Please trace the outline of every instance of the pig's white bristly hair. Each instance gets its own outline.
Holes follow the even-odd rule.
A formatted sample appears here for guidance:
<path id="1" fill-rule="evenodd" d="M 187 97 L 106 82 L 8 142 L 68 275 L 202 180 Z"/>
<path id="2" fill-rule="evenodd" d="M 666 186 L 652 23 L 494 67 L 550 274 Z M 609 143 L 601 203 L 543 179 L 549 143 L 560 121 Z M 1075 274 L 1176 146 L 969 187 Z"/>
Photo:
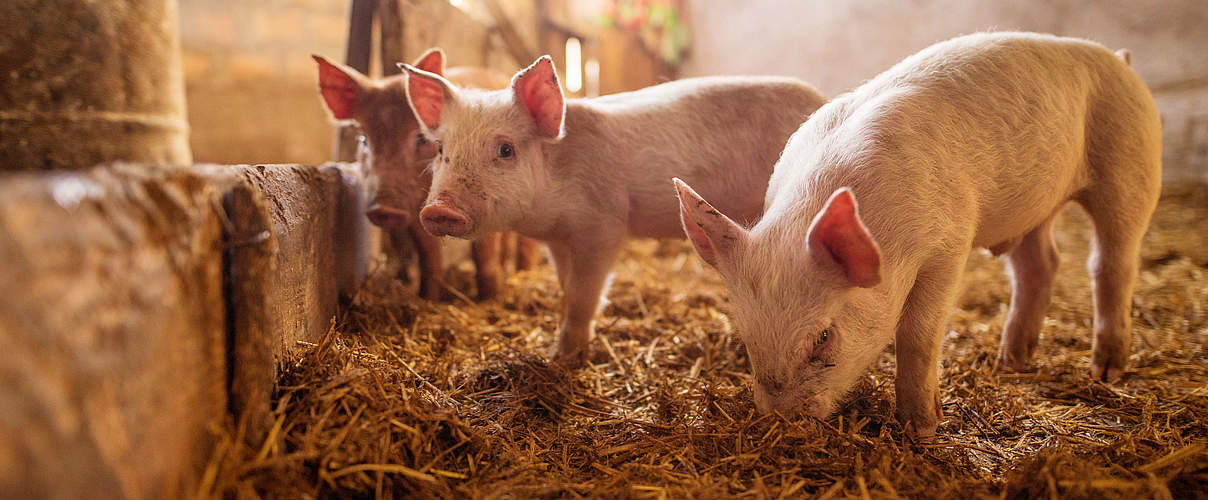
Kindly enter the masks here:
<path id="1" fill-rule="evenodd" d="M 810 380 L 822 385 L 831 404 L 847 390 L 894 337 L 899 321 L 917 321 L 930 312 L 902 308 L 913 288 L 919 304 L 952 304 L 957 287 L 951 284 L 972 247 L 994 245 L 1028 232 L 1073 197 L 1086 206 L 1110 206 L 1097 196 L 1133 202 L 1136 210 L 1118 210 L 1117 219 L 1133 219 L 1119 227 L 1144 227 L 1160 182 L 1160 131 L 1148 91 L 1122 58 L 1091 42 L 1041 34 L 973 34 L 937 44 L 912 56 L 867 83 L 820 108 L 790 139 L 769 182 L 763 216 L 730 262 L 719 265 L 731 294 L 733 316 L 757 372 L 768 372 L 787 380 Z M 806 250 L 807 229 L 832 192 L 848 186 L 861 204 L 860 216 L 882 251 L 883 282 L 872 289 L 853 288 L 832 268 L 810 257 Z M 792 347 L 808 339 L 829 320 L 839 325 L 839 363 L 823 374 L 801 374 Z M 1103 193 L 1081 192 L 1097 178 L 1112 183 Z M 792 401 L 818 388 L 813 386 L 788 391 L 783 397 Z M 899 380 L 897 384 L 934 384 L 935 380 Z M 899 401 L 899 410 L 920 404 L 916 401 Z"/>

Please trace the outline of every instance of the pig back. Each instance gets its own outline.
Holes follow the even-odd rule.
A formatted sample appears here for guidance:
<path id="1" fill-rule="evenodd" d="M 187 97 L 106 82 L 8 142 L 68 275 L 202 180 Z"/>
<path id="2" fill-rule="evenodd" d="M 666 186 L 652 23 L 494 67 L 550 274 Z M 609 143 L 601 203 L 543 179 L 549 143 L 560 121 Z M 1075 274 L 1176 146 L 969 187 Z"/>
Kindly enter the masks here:
<path id="1" fill-rule="evenodd" d="M 1115 164 L 1103 160 L 1103 151 L 1119 148 L 1110 144 L 1128 135 L 1128 142 L 1152 142 L 1157 121 L 1150 96 L 1128 65 L 1102 46 L 1082 40 L 1023 33 L 989 33 L 962 37 L 939 44 L 910 57 L 842 99 L 833 107 L 845 116 L 809 124 L 819 129 L 806 135 L 825 138 L 803 146 L 797 154 L 811 159 L 805 163 L 824 170 L 835 164 L 840 172 L 830 184 L 864 187 L 855 192 L 898 208 L 899 213 L 926 213 L 932 235 L 943 225 L 968 236 L 971 227 L 974 246 L 992 245 L 1023 234 L 1048 218 L 1066 201 L 1108 170 L 1130 169 L 1145 178 L 1135 164 Z M 852 160 L 862 165 L 853 169 Z"/>
<path id="2" fill-rule="evenodd" d="M 630 233 L 642 237 L 683 237 L 678 218 L 678 207 L 671 181 L 674 176 L 685 180 L 723 211 L 746 225 L 757 219 L 762 210 L 763 195 L 774 164 L 789 137 L 826 99 L 805 83 L 787 78 L 765 77 L 711 77 L 680 80 L 637 91 L 597 99 L 568 102 L 566 143 L 568 151 L 581 151 L 578 163 L 587 168 L 601 161 L 608 163 L 618 190 L 624 192 L 630 214 Z"/>

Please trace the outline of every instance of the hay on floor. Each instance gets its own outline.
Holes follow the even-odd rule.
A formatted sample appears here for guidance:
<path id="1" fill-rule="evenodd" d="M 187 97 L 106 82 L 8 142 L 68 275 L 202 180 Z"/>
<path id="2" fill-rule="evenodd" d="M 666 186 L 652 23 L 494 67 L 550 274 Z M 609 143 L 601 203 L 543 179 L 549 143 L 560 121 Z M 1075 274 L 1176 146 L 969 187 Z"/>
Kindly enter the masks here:
<path id="1" fill-rule="evenodd" d="M 754 410 L 747 358 L 726 317 L 727 299 L 718 277 L 682 242 L 634 241 L 618 264 L 609 304 L 599 316 L 590 365 L 570 373 L 549 364 L 543 356 L 555 332 L 561 294 L 549 266 L 510 277 L 503 297 L 490 303 L 424 303 L 383 273 L 374 276 L 326 338 L 280 378 L 273 435 L 260 447 L 243 446 L 237 429 L 223 429 L 201 493 L 283 498 L 346 496 L 405 497 L 759 497 L 1011 497 L 1161 498 L 1203 496 L 1208 489 L 1208 230 L 1208 186 L 1168 188 L 1146 240 L 1134 302 L 1134 347 L 1125 379 L 1114 386 L 1089 380 L 1091 312 L 1089 281 L 1083 269 L 1091 227 L 1080 209 L 1068 208 L 1057 226 L 1062 265 L 1032 374 L 999 374 L 994 367 L 1010 290 L 1000 262 L 979 252 L 971 258 L 945 343 L 941 377 L 944 417 L 937 443 L 918 444 L 906 439 L 893 417 L 893 356 L 887 351 L 864 378 L 852 401 L 831 420 L 758 415 Z M 469 266 L 455 270 L 454 284 L 472 296 Z"/>

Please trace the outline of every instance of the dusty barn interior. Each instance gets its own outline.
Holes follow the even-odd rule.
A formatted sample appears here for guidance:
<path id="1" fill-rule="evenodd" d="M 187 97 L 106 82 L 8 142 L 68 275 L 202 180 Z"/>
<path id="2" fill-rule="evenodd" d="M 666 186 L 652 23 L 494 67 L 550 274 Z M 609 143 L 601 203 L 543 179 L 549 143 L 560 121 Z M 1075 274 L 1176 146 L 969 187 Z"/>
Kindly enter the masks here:
<path id="1" fill-rule="evenodd" d="M 0 7 L 0 335 L 0 498 L 732 498 L 1202 498 L 1208 495 L 1208 27 L 1208 11 L 1200 0 L 967 2 L 610 0 L 7 0 Z M 831 406 L 819 411 L 815 378 L 778 379 L 772 360 L 798 355 L 797 338 L 826 375 L 861 338 L 843 322 L 802 333 L 765 325 L 815 324 L 787 305 L 760 323 L 750 310 L 809 300 L 824 285 L 790 275 L 787 261 L 768 260 L 752 280 L 732 279 L 739 262 L 761 252 L 749 242 L 787 206 L 813 207 L 797 222 L 802 252 L 825 251 L 832 278 L 875 291 L 894 279 L 895 247 L 878 216 L 934 206 L 907 176 L 871 178 L 848 192 L 814 199 L 803 186 L 766 190 L 789 181 L 780 171 L 807 163 L 812 146 L 782 152 L 790 132 L 846 102 L 875 94 L 876 76 L 925 62 L 907 57 L 947 39 L 983 31 L 1027 31 L 1093 40 L 1105 66 L 1139 83 L 1131 95 L 1095 105 L 1056 134 L 1074 133 L 1077 165 L 1123 156 L 1122 192 L 1152 186 L 1155 203 L 1130 211 L 1115 197 L 1054 205 L 1048 281 L 1030 281 L 1017 238 L 976 249 L 930 280 L 952 284 L 932 327 L 938 357 L 917 362 L 912 340 L 876 345 Z M 1113 80 L 1070 60 L 1016 81 L 1019 86 L 1102 88 Z M 1039 337 L 1022 366 L 999 351 L 1016 309 L 1034 308 Z M 923 109 L 921 123 L 971 113 L 991 78 Z M 454 194 L 458 184 L 493 201 L 484 211 L 520 206 L 518 217 L 476 218 Z M 618 182 L 639 184 L 626 216 L 590 204 Z M 1104 119 L 1136 109 L 1157 109 L 1148 128 L 1114 124 L 1106 144 L 1097 138 Z M 1090 103 L 1093 93 L 1054 98 L 1020 91 L 1011 107 Z M 726 158 L 711 175 L 661 174 L 688 159 Z M 867 314 L 917 318 L 922 302 L 887 300 Z M 1133 232 L 1141 248 L 1108 265 L 1113 235 Z M 1116 365 L 1100 365 L 1112 327 L 1127 329 Z M 937 152 L 981 131 L 958 127 L 929 140 Z M 909 77 L 957 81 L 969 59 Z M 479 145 L 494 156 L 476 165 L 482 177 L 454 175 Z M 578 222 L 562 232 L 526 223 L 545 215 Z M 901 195 L 912 204 L 878 208 L 871 192 Z M 1152 131 L 1152 159 L 1126 146 Z M 1033 193 L 1064 181 L 1055 174 L 1018 188 Z M 990 142 L 978 146 L 1020 158 L 1019 146 Z M 540 160 L 550 177 L 514 181 Z M 792 406 L 767 403 L 784 391 L 803 391 Z M 776 85 L 794 90 L 760 102 L 754 95 Z M 593 99 L 679 80 L 651 93 Z M 1048 118 L 1032 113 L 1012 125 L 1023 130 Z M 1008 74 L 1014 58 L 990 65 L 990 74 Z M 763 172 L 748 190 L 741 169 Z M 1113 299 L 1124 307 L 1114 320 L 1104 310 Z M 1081 185 L 1097 186 L 1108 174 L 1093 173 Z M 755 75 L 791 76 L 809 87 Z M 1043 155 L 1029 170 L 1055 168 Z M 914 392 L 938 380 L 936 396 Z"/>

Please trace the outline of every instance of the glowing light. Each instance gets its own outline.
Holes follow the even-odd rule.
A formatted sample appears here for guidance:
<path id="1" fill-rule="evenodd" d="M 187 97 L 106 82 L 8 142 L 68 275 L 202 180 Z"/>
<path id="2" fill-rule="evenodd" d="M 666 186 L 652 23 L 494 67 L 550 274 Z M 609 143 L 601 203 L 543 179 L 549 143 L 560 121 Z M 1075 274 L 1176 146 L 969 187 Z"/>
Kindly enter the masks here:
<path id="1" fill-rule="evenodd" d="M 585 92 L 587 97 L 595 97 L 599 95 L 600 83 L 599 74 L 600 68 L 598 60 L 593 58 L 587 60 L 584 66 L 584 75 L 586 90 Z"/>
<path id="2" fill-rule="evenodd" d="M 449 2 L 452 6 L 457 8 L 461 8 L 464 2 L 464 0 L 449 0 Z"/>
<path id="3" fill-rule="evenodd" d="M 566 44 L 566 89 L 571 92 L 577 92 L 582 88 L 583 80 L 583 74 L 581 44 L 579 39 L 572 37 L 567 39 Z"/>

